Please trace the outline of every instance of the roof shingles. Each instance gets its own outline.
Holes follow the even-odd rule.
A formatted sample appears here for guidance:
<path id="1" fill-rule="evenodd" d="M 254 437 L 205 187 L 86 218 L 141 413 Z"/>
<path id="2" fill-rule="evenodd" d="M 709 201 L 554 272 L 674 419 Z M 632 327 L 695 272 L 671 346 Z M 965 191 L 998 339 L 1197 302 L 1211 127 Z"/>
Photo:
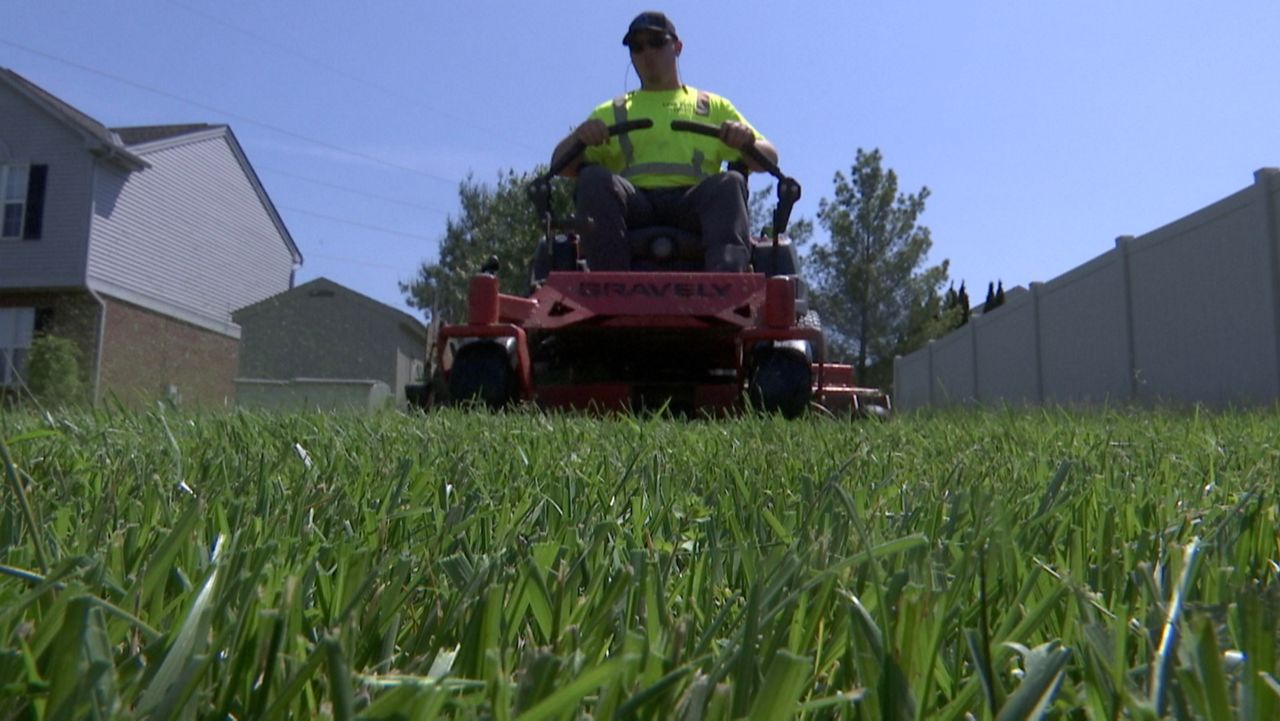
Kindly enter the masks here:
<path id="1" fill-rule="evenodd" d="M 121 127 L 111 129 L 119 136 L 122 143 L 127 146 L 133 146 L 203 131 L 216 127 L 222 127 L 204 123 Z"/>

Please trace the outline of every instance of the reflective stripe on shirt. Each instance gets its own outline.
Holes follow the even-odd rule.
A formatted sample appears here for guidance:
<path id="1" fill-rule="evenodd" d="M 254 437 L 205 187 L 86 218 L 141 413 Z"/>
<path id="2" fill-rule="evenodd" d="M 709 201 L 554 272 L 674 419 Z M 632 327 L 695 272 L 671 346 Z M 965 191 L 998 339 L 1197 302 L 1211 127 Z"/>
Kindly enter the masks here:
<path id="1" fill-rule="evenodd" d="M 627 110 L 627 95 L 622 95 L 615 98 L 613 102 L 614 114 L 616 124 L 621 124 L 627 122 L 628 117 Z M 625 166 L 630 167 L 634 162 L 634 149 L 628 133 L 624 133 L 618 136 L 619 144 L 624 156 Z"/>

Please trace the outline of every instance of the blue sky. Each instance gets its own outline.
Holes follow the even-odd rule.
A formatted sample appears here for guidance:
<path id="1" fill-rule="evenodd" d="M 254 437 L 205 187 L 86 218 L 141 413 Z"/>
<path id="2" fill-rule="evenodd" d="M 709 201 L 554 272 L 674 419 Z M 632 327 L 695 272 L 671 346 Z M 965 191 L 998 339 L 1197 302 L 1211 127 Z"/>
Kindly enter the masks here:
<path id="1" fill-rule="evenodd" d="M 779 148 L 782 168 L 805 186 L 796 215 L 813 218 L 837 171 L 848 172 L 858 148 L 880 148 L 905 191 L 931 188 L 922 222 L 934 235 L 930 263 L 949 258 L 951 277 L 979 301 L 991 279 L 1010 286 L 1048 280 L 1111 248 L 1117 235 L 1145 233 L 1251 184 L 1255 169 L 1280 165 L 1280 73 L 1275 41 L 1280 5 L 1272 0 L 1217 3 L 1081 0 L 1070 3 L 993 2 L 673 2 L 651 6 L 614 2 L 334 2 L 327 0 L 154 0 L 138 1 L 0 0 L 0 62 L 109 126 L 201 122 L 230 123 L 305 257 L 299 283 L 322 275 L 396 307 L 405 307 L 396 282 L 412 278 L 420 261 L 434 258 L 447 215 L 457 212 L 457 185 L 467 175 L 489 182 L 504 168 L 531 169 L 596 104 L 638 85 L 619 40 L 634 13 L 649 8 L 668 11 L 686 45 L 680 67 L 684 82 L 725 95 Z"/>

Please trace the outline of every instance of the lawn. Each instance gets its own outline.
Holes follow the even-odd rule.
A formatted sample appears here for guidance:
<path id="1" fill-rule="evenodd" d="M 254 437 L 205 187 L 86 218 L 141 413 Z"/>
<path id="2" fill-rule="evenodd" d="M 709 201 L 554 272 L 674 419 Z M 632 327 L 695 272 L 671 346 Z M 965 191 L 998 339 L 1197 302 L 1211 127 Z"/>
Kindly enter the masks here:
<path id="1" fill-rule="evenodd" d="M 102 412 L 0 415 L 4 482 L 0 519 L 0 718 L 470 718 L 907 719 L 1138 718 L 1274 719 L 1280 716 L 1276 638 L 1280 617 L 1280 437 L 1277 413 L 1007 411 L 904 416 L 884 424 L 752 417 L 716 422 L 459 412 L 370 416 Z"/>

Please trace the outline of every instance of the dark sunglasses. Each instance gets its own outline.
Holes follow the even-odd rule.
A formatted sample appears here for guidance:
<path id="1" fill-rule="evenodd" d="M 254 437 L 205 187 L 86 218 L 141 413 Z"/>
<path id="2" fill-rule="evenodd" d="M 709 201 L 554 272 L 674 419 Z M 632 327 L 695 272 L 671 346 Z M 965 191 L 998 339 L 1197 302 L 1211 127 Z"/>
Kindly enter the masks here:
<path id="1" fill-rule="evenodd" d="M 642 52 L 647 46 L 647 48 L 656 50 L 664 47 L 670 42 L 670 35 L 650 36 L 647 40 L 634 40 L 627 43 L 630 52 L 634 54 Z"/>

